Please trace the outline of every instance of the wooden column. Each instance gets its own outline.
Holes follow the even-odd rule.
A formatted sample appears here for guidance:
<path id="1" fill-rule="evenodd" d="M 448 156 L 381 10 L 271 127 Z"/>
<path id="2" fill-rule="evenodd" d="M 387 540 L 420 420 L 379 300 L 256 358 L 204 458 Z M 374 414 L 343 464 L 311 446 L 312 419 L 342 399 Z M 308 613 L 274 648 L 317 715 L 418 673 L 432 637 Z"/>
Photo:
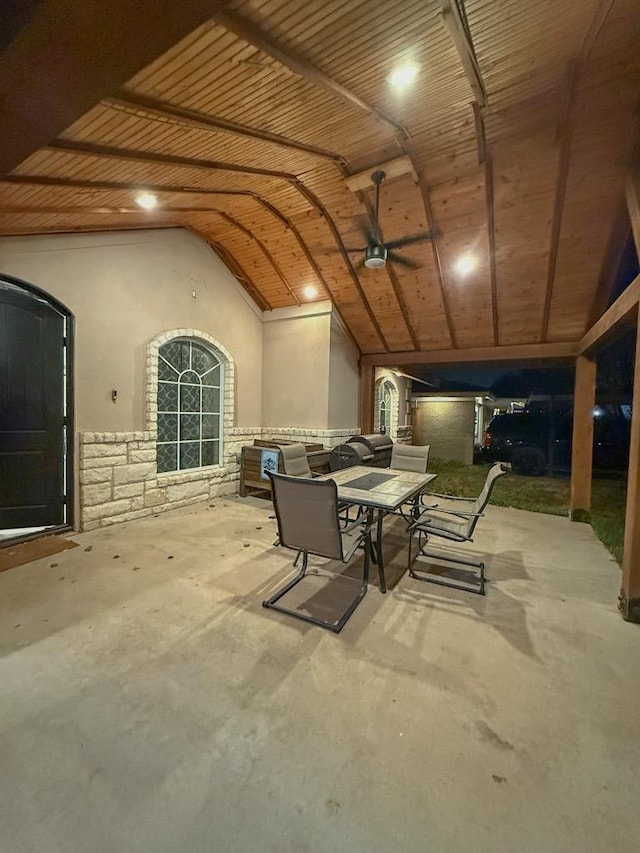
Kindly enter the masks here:
<path id="1" fill-rule="evenodd" d="M 363 434 L 369 434 L 373 432 L 374 416 L 374 396 L 375 366 L 361 364 L 360 372 L 361 384 L 360 400 L 361 404 L 360 411 L 360 429 Z"/>
<path id="2" fill-rule="evenodd" d="M 571 505 L 570 516 L 573 521 L 589 523 L 591 515 L 592 462 L 594 425 L 592 412 L 595 404 L 596 362 L 584 356 L 579 356 L 576 361 L 572 446 L 571 489 Z"/>
<path id="3" fill-rule="evenodd" d="M 619 606 L 625 620 L 640 623 L 640 479 L 639 475 L 640 457 L 640 316 L 637 326 L 632 411 L 629 465 L 628 471 L 624 545 L 622 568 L 622 583 Z"/>

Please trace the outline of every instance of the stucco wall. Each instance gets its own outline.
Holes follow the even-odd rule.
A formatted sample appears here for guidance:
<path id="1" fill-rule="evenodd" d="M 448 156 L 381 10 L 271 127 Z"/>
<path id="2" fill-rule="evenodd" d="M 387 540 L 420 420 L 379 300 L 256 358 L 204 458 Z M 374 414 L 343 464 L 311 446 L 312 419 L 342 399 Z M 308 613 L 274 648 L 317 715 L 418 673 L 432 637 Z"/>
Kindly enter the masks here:
<path id="1" fill-rule="evenodd" d="M 145 363 L 147 343 L 164 330 L 180 327 L 200 329 L 213 337 L 232 353 L 236 367 L 236 422 L 238 426 L 260 424 L 262 404 L 262 325 L 259 313 L 228 270 L 204 242 L 181 228 L 104 234 L 13 238 L 0 239 L 0 271 L 34 284 L 62 301 L 76 316 L 76 430 L 81 431 L 139 431 L 145 429 Z M 111 402 L 112 388 L 118 391 L 117 404 Z"/>
<path id="2" fill-rule="evenodd" d="M 358 424 L 360 415 L 359 406 L 360 380 L 358 362 L 359 354 L 347 336 L 338 318 L 333 314 L 331 318 L 330 333 L 330 352 L 328 390 L 328 429 L 338 429 L 354 424 Z"/>
<path id="3" fill-rule="evenodd" d="M 413 435 L 415 444 L 431 444 L 430 454 L 434 457 L 447 460 L 453 460 L 469 463 L 473 463 L 474 433 L 474 413 L 475 403 L 473 399 L 461 401 L 419 401 L 415 414 Z"/>
<path id="4" fill-rule="evenodd" d="M 282 309 L 264 313 L 262 381 L 263 385 L 262 423 L 269 427 L 328 428 L 329 355 L 331 310 L 317 309 L 311 305 L 296 309 Z"/>

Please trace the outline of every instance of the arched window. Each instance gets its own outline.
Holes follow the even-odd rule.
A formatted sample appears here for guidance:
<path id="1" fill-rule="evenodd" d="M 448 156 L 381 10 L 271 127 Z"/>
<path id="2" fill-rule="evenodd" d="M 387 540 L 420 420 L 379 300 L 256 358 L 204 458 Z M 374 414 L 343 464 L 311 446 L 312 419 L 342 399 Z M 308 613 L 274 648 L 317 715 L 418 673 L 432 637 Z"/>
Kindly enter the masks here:
<path id="1" fill-rule="evenodd" d="M 221 442 L 223 417 L 223 364 L 217 355 L 199 341 L 186 338 L 176 338 L 160 346 L 158 352 L 157 420 L 158 427 L 157 466 L 158 473 L 217 465 L 221 463 L 222 456 Z"/>
<path id="2" fill-rule="evenodd" d="M 382 433 L 390 432 L 392 424 L 393 385 L 390 382 L 386 381 L 382 383 L 380 390 L 379 413 L 379 431 Z"/>

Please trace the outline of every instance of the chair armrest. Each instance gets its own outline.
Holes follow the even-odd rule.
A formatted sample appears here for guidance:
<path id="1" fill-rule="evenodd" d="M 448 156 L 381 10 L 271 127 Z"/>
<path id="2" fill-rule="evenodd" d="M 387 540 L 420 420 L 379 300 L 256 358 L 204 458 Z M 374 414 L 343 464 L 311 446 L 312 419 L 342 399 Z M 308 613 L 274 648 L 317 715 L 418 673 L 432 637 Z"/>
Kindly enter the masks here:
<path id="1" fill-rule="evenodd" d="M 465 501 L 474 502 L 475 498 L 464 497 L 430 492 L 426 492 L 420 497 L 422 498 L 426 496 L 430 497 L 434 497 L 441 498 L 454 501 Z"/>
<path id="2" fill-rule="evenodd" d="M 409 524 L 407 530 L 412 531 L 418 527 L 425 528 L 431 528 L 438 529 L 438 519 L 434 519 L 431 521 L 427 518 L 423 517 L 427 514 L 422 512 L 422 515 Z M 484 513 L 473 513 L 460 511 L 438 510 L 438 512 L 445 516 L 450 516 L 457 519 L 467 519 L 484 517 Z"/>

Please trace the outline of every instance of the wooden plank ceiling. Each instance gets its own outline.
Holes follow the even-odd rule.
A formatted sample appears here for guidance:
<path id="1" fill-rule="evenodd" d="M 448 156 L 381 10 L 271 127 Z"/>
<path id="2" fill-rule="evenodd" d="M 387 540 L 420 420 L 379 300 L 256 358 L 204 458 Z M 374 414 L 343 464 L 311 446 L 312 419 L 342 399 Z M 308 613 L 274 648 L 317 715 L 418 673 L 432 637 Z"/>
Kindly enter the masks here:
<path id="1" fill-rule="evenodd" d="M 310 301 L 305 289 L 314 286 L 317 299 L 332 298 L 361 352 L 371 354 L 579 340 L 603 302 L 601 279 L 632 150 L 640 77 L 640 14 L 636 0 L 528 0 L 349 0 L 244 0 L 210 4 L 211 19 L 191 0 L 192 26 L 173 46 L 166 50 L 157 21 L 152 39 L 140 26 L 140 71 L 121 80 L 105 71 L 88 110 L 89 85 L 75 101 L 73 89 L 64 102 L 76 119 L 46 133 L 46 126 L 0 184 L 0 234 L 8 235 L 182 225 L 211 243 L 263 311 Z M 347 178 L 403 157 L 404 173 L 385 182 L 381 194 L 381 228 L 387 242 L 432 229 L 437 236 L 399 250 L 420 265 L 416 270 L 391 262 L 379 270 L 366 269 L 351 248 L 365 245 L 361 224 L 372 219 L 372 185 L 350 191 Z M 419 68 L 414 85 L 399 95 L 387 81 L 391 70 L 405 61 Z M 157 195 L 158 207 L 146 213 L 134 200 L 141 189 Z M 477 266 L 465 276 L 457 272 L 456 263 L 467 254 Z M 162 44 L 162 52 L 149 62 L 149 49 Z M 121 66 L 133 70 L 136 62 L 122 55 Z M 125 15 L 126 0 L 117 0 L 118 14 Z M 91 73 L 100 78 L 100 62 L 94 60 Z M 20 51 L 20 37 L 5 50 Z"/>

